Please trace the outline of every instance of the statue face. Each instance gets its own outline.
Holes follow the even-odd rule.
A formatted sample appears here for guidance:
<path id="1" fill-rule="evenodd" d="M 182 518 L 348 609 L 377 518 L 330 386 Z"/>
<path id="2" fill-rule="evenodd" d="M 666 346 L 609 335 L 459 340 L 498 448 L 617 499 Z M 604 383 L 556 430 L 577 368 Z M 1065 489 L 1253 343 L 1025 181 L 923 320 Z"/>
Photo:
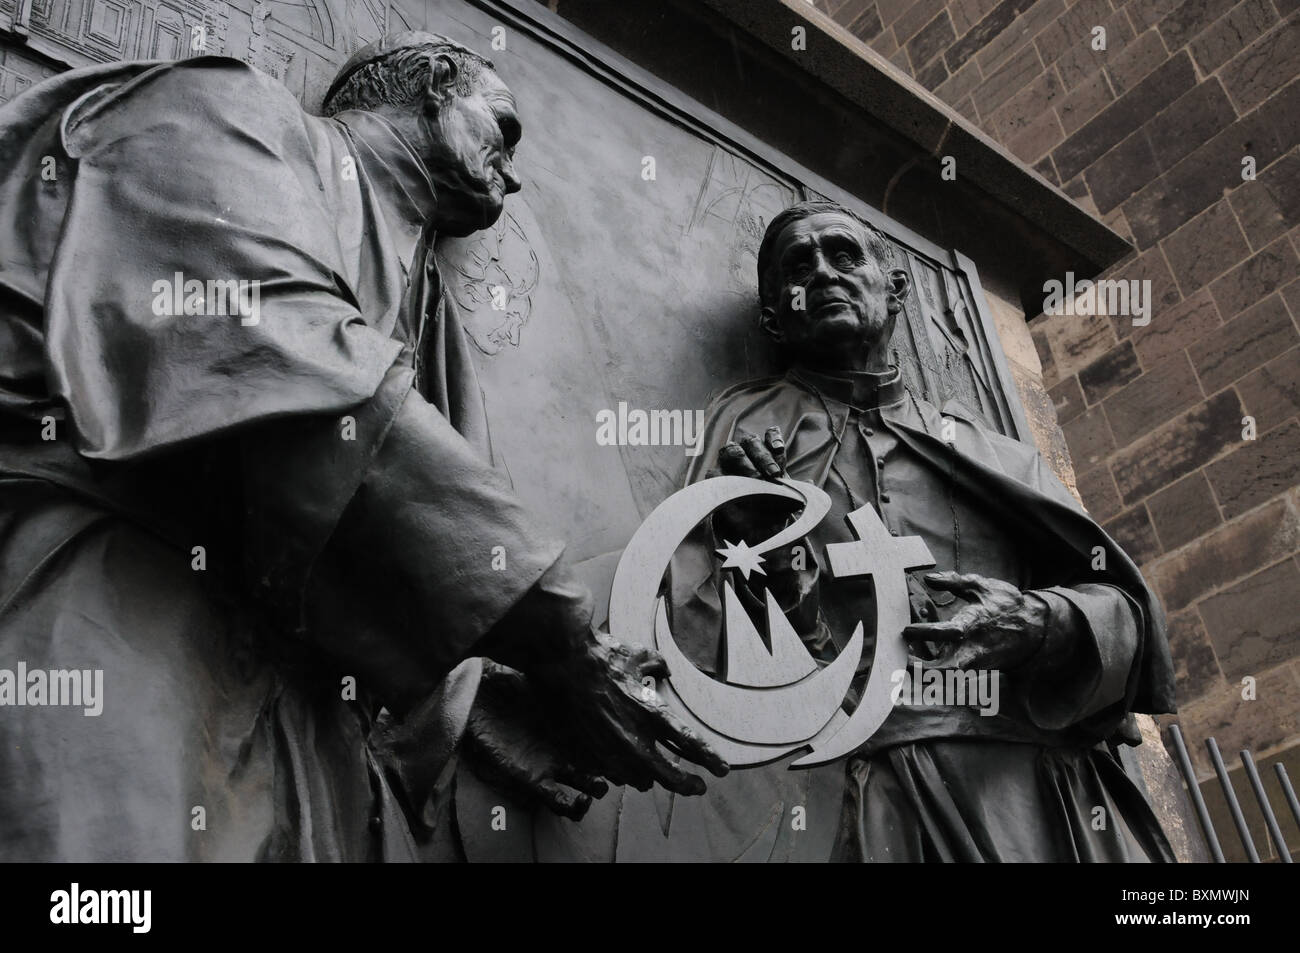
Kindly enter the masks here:
<path id="1" fill-rule="evenodd" d="M 424 157 L 438 193 L 437 231 L 452 236 L 464 236 L 494 224 L 503 210 L 505 196 L 520 190 L 520 181 L 514 170 L 513 153 L 522 131 L 512 94 L 494 71 L 484 69 L 470 95 L 450 94 L 429 113 L 426 141 L 428 151 Z"/>
<path id="2" fill-rule="evenodd" d="M 855 219 L 839 213 L 824 211 L 789 223 L 776 239 L 771 267 L 779 274 L 779 299 L 763 308 L 762 326 L 794 356 L 824 366 L 834 366 L 887 344 L 907 285 L 905 273 L 896 270 L 886 274 L 865 242 L 863 230 Z"/>

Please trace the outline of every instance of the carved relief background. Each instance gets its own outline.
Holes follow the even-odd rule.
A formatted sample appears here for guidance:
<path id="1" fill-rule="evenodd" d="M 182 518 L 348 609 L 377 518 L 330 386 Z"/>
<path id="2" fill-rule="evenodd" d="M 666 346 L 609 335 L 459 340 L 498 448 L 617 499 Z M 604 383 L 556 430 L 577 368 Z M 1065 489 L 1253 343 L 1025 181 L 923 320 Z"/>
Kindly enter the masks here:
<path id="1" fill-rule="evenodd" d="M 756 253 L 768 221 L 791 202 L 820 195 L 794 164 L 760 157 L 712 127 L 704 109 L 682 112 L 558 36 L 530 26 L 527 11 L 537 4 L 462 0 L 0 0 L 0 101 L 63 68 L 124 59 L 183 58 L 212 52 L 236 57 L 282 80 L 313 112 L 336 69 L 356 49 L 387 31 L 415 28 L 445 33 L 490 57 L 517 97 L 525 133 L 516 158 L 524 186 L 493 229 L 437 245 L 443 278 L 473 341 L 497 455 L 525 503 L 551 523 L 598 599 L 606 597 L 618 556 L 647 513 L 680 486 L 687 460 L 682 446 L 599 446 L 596 414 L 619 406 L 692 412 L 731 384 L 781 371 L 757 327 Z M 857 203 L 895 242 L 899 266 L 909 270 L 914 288 L 895 339 L 895 355 L 911 391 L 939 405 L 954 397 L 1001 432 L 1019 434 L 973 267 Z M 519 857 L 535 848 L 492 833 L 475 850 Z M 628 810 L 658 811 L 655 801 L 631 798 Z M 493 29 L 504 27 L 505 49 L 492 48 Z M 654 158 L 655 177 L 642 177 L 646 157 Z"/>
<path id="2" fill-rule="evenodd" d="M 137 59 L 177 59 L 208 54 L 232 56 L 278 78 L 313 107 L 338 65 L 352 51 L 389 29 L 407 29 L 402 13 L 384 0 L 147 0 L 0 0 L 0 28 L 23 42 L 6 42 L 4 70 L 21 78 L 40 79 L 42 56 L 69 66 Z M 24 85 L 16 81 L 0 86 L 0 99 L 10 99 Z"/>
<path id="3" fill-rule="evenodd" d="M 819 195 L 790 163 L 759 160 L 708 125 L 708 113 L 667 110 L 627 77 L 594 68 L 556 37 L 528 23 L 529 3 L 451 0 L 0 0 L 0 98 L 8 98 L 57 69 L 122 59 L 191 57 L 207 52 L 234 56 L 280 79 L 313 111 L 333 74 L 351 52 L 388 30 L 425 29 L 445 33 L 492 58 L 517 97 L 525 131 L 517 162 L 525 184 L 494 229 L 438 245 L 445 280 L 475 345 L 496 446 L 524 499 L 551 516 L 575 556 L 609 566 L 644 515 L 678 486 L 686 463 L 682 447 L 602 447 L 594 442 L 595 414 L 622 401 L 640 409 L 702 409 L 724 386 L 780 370 L 756 326 L 756 253 L 766 224 L 783 206 Z M 897 243 L 899 263 L 910 271 L 914 288 L 896 339 L 896 355 L 910 389 L 940 405 L 953 397 L 1001 431 L 1016 433 L 972 280 L 947 254 L 861 206 Z M 657 175 L 650 181 L 641 175 L 645 157 L 654 157 Z M 506 48 L 493 49 L 494 27 Z"/>

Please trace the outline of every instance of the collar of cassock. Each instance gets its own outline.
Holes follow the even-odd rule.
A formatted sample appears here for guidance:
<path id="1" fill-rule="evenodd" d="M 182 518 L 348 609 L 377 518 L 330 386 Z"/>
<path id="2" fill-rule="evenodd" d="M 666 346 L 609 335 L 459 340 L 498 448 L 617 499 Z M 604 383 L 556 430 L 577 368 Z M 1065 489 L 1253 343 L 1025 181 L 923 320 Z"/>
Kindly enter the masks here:
<path id="1" fill-rule="evenodd" d="M 358 157 L 383 207 L 391 229 L 402 239 L 399 248 L 404 262 L 409 260 L 409 254 L 434 217 L 437 205 L 436 191 L 427 167 L 397 128 L 390 121 L 375 113 L 363 110 L 348 110 L 335 116 L 347 129 L 357 149 Z"/>
<path id="2" fill-rule="evenodd" d="M 789 372 L 792 379 L 806 388 L 825 397 L 861 410 L 867 410 L 896 405 L 906 397 L 900 369 L 894 367 L 885 372 L 847 371 L 830 374 L 796 366 Z"/>

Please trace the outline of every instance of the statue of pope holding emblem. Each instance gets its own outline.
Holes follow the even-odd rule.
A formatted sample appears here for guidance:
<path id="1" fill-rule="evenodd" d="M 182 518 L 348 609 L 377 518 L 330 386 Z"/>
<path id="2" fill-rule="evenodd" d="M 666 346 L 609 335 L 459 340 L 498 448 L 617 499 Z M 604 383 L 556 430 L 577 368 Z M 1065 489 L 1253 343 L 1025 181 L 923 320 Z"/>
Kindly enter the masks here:
<path id="1" fill-rule="evenodd" d="M 785 375 L 732 386 L 711 407 L 704 445 L 682 488 L 651 513 L 628 544 L 615 575 L 608 626 L 615 639 L 662 654 L 670 674 L 645 683 L 737 770 L 691 800 L 662 791 L 614 791 L 622 803 L 579 822 L 539 819 L 542 860 L 599 856 L 609 843 L 617 860 L 1169 861 L 1173 852 L 1143 796 L 1119 766 L 1114 746 L 1139 741 L 1132 713 L 1171 711 L 1173 681 L 1162 612 L 1133 563 L 1081 508 L 1032 447 L 986 429 L 956 401 L 938 409 L 907 389 L 889 359 L 890 339 L 909 286 L 886 238 L 848 209 L 828 202 L 806 202 L 783 211 L 769 223 L 758 257 L 760 324 L 790 360 Z M 992 711 L 913 684 L 934 672 L 993 681 L 1000 703 Z M 1094 824 L 1099 806 L 1109 823 Z"/>

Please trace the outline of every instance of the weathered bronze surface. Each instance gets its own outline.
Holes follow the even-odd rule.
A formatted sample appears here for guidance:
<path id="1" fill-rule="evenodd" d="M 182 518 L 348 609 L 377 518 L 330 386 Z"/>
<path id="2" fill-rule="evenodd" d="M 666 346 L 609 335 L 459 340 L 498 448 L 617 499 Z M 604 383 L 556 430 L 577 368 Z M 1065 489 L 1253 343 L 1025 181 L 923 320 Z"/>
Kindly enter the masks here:
<path id="1" fill-rule="evenodd" d="M 521 128 L 513 97 L 490 62 L 442 36 L 407 30 L 360 49 L 328 90 L 325 119 L 306 114 L 280 83 L 229 57 L 70 70 L 4 106 L 0 222 L 7 255 L 0 277 L 0 473 L 7 493 L 0 501 L 0 648 L 34 671 L 74 669 L 102 688 L 92 705 L 22 686 L 16 717 L 6 719 L 0 804 L 5 859 L 419 859 L 431 850 L 454 751 L 573 817 L 610 782 L 699 794 L 704 784 L 665 759 L 656 741 L 722 775 L 727 767 L 641 685 L 664 668 L 654 652 L 625 647 L 592 628 L 591 603 L 557 541 L 535 523 L 493 461 L 471 349 L 432 252 L 437 233 L 463 237 L 494 225 L 520 182 L 513 165 Z M 485 657 L 494 688 L 474 705 Z"/>
<path id="2" fill-rule="evenodd" d="M 995 436 L 1029 439 L 973 267 L 966 258 L 908 231 L 631 70 L 619 74 L 508 4 L 443 0 L 390 4 L 387 29 L 436 27 L 491 53 L 501 80 L 466 119 L 479 135 L 510 136 L 494 103 L 514 102 L 526 129 L 512 198 L 434 174 L 457 164 L 472 172 L 473 141 L 456 157 L 447 129 L 429 143 L 428 182 L 413 174 L 407 145 L 423 132 L 401 114 L 358 113 L 345 132 L 303 113 L 277 83 L 208 54 L 232 55 L 272 75 L 314 110 L 343 61 L 386 27 L 365 3 L 132 5 L 120 24 L 105 9 L 72 27 L 55 4 L 0 3 L 0 19 L 28 16 L 29 49 L 72 65 L 144 57 L 189 57 L 193 75 L 217 76 L 216 130 L 166 97 L 182 71 L 118 66 L 63 77 L 48 98 L 2 114 L 30 124 L 6 143 L 2 223 L 26 258 L 5 261 L 1 352 L 3 512 L 14 560 L 0 587 L 0 643 L 35 661 L 83 608 L 131 647 L 120 659 L 87 634 L 58 647 L 67 666 L 103 666 L 117 729 L 32 709 L 18 732 L 62 731 L 91 770 L 84 779 L 56 782 L 36 747 L 4 771 L 60 793 L 49 804 L 65 827 L 38 820 L 0 840 L 9 856 L 124 857 L 138 844 L 165 858 L 398 858 L 820 859 L 870 844 L 839 823 L 846 767 L 738 770 L 696 798 L 607 787 L 602 778 L 696 790 L 699 783 L 625 750 L 631 736 L 675 732 L 642 680 L 663 674 L 656 659 L 585 638 L 588 618 L 601 619 L 619 555 L 645 516 L 680 485 L 684 462 L 695 480 L 718 463 L 720 423 L 691 427 L 721 386 L 784 370 L 784 358 L 753 322 L 754 270 L 765 225 L 793 201 L 833 194 L 885 231 L 907 283 L 891 347 L 874 355 L 900 371 L 886 385 L 944 410 L 953 399 L 961 434 L 983 433 L 973 459 L 1030 453 Z M 202 335 L 180 332 L 186 372 L 150 378 L 152 358 L 167 351 L 146 326 L 120 336 L 92 301 L 129 300 L 151 314 L 152 283 L 194 263 L 265 260 L 302 285 Z M 591 668 L 615 675 L 605 739 L 584 739 L 589 761 L 557 754 L 554 739 L 574 730 L 573 712 L 553 709 L 575 676 L 525 647 L 539 618 L 589 647 Z M 137 83 L 176 124 L 178 149 L 97 154 L 96 127 L 111 128 L 122 85 Z M 102 182 L 106 215 L 74 232 L 63 259 L 53 259 L 60 207 L 77 166 L 122 161 L 123 180 Z M 706 679 L 715 667 L 712 623 L 677 622 L 690 608 L 669 598 L 675 637 Z M 803 383 L 786 378 L 772 420 L 794 443 L 799 416 L 826 412 Z M 293 176 L 268 171 L 254 148 L 230 149 L 251 126 L 284 138 Z M 942 568 L 970 569 L 982 535 L 963 519 L 966 562 L 952 537 L 931 535 L 929 549 Z M 0 99 L 52 72 L 48 61 L 12 54 L 0 70 Z M 628 415 L 657 409 L 680 414 L 664 441 L 629 441 Z M 951 467 L 934 414 L 924 413 L 916 453 Z M 55 335 L 41 267 L 76 276 L 55 294 Z M 68 110 L 80 117 L 65 148 L 48 120 Z M 830 606 L 829 612 L 866 619 L 864 656 L 878 655 L 870 614 Z M 459 737 L 476 771 L 442 772 Z M 105 804 L 121 817 L 119 836 L 96 839 Z M 1093 530 L 1050 507 L 1074 545 Z M 595 598 L 554 565 L 561 545 Z M 838 501 L 831 547 L 854 545 Z M 46 390 L 39 351 L 55 348 L 55 390 Z M 359 196 L 342 160 L 350 156 L 375 194 Z M 191 568 L 197 544 L 230 581 Z M 247 622 L 249 583 L 273 615 Z M 31 178 L 46 153 L 60 156 L 54 181 Z M 849 801 L 860 805 L 861 758 L 847 773 Z M 1031 467 L 1018 477 L 1052 496 L 1046 472 Z M 305 340 L 299 318 L 316 301 L 327 301 Z M 602 419 L 618 420 L 616 446 L 599 440 Z M 820 656 L 829 662 L 854 632 L 850 624 Z M 345 677 L 358 679 L 359 704 L 339 697 Z M 412 386 L 427 397 L 432 413 L 413 413 Z M 163 182 L 157 221 L 143 202 Z M 193 828 L 193 807 L 206 807 L 207 835 Z M 60 439 L 39 439 L 48 410 Z M 458 831 L 441 808 L 457 798 Z M 461 661 L 473 648 L 498 662 Z M 812 820 L 795 832 L 793 807 Z M 311 562 L 329 539 L 333 558 Z"/>

